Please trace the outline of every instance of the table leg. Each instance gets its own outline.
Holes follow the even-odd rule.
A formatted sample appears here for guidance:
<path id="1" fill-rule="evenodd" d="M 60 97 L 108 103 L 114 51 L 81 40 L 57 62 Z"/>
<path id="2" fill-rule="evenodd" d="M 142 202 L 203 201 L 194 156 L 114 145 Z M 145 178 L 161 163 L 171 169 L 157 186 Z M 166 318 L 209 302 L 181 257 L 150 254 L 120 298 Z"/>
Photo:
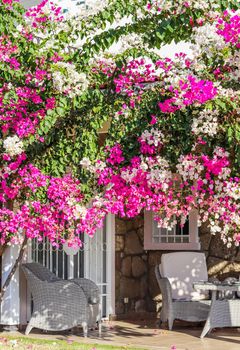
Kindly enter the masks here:
<path id="1" fill-rule="evenodd" d="M 212 329 L 211 323 L 212 313 L 213 313 L 216 300 L 217 295 L 217 291 L 212 291 L 211 305 L 210 308 L 208 316 L 202 332 L 200 338 L 204 338 Z"/>

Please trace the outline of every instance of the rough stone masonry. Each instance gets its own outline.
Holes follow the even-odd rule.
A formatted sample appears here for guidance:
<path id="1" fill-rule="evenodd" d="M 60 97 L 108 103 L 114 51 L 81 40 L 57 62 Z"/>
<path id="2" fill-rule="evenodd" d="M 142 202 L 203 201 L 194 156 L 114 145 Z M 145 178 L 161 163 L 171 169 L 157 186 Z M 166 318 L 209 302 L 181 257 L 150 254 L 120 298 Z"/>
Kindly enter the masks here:
<path id="1" fill-rule="evenodd" d="M 161 306 L 161 294 L 156 280 L 154 271 L 155 265 L 160 263 L 162 254 L 168 251 L 164 251 L 144 250 L 144 217 L 141 215 L 134 219 L 116 218 L 116 273 L 115 277 L 116 281 L 116 315 L 120 318 L 132 318 L 141 316 L 146 317 L 156 315 Z M 203 225 L 199 231 L 199 235 L 202 251 L 206 253 L 209 277 L 216 277 L 222 280 L 229 276 L 239 278 L 240 274 L 240 251 L 238 247 L 227 248 L 220 239 L 220 235 L 213 236 L 209 232 L 206 226 Z"/>

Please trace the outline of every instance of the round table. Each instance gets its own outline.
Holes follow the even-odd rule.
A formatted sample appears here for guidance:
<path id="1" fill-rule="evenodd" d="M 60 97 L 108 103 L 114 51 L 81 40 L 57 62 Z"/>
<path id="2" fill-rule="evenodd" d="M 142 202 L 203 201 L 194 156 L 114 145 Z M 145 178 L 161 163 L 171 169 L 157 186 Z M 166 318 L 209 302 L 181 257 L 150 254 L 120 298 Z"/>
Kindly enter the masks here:
<path id="1" fill-rule="evenodd" d="M 196 290 L 211 291 L 211 304 L 209 314 L 202 332 L 200 337 L 202 338 L 214 328 L 220 327 L 240 327 L 240 298 L 232 299 L 227 299 L 217 298 L 218 292 L 224 292 L 228 291 L 233 292 L 240 292 L 240 282 L 236 283 L 228 284 L 225 283 L 221 284 L 216 284 L 208 282 L 197 282 L 192 285 Z"/>

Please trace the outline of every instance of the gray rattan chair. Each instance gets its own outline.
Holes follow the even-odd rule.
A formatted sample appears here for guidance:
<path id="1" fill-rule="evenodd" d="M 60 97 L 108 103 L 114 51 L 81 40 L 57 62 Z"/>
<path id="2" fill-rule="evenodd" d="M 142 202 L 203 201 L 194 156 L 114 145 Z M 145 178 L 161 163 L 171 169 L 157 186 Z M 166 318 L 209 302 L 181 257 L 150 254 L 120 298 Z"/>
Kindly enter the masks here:
<path id="1" fill-rule="evenodd" d="M 160 315 L 160 324 L 163 322 L 168 322 L 168 326 L 170 330 L 172 329 L 174 320 L 177 319 L 193 322 L 197 322 L 204 321 L 207 319 L 210 308 L 211 300 L 209 299 L 194 300 L 180 299 L 177 300 L 173 298 L 173 294 L 176 295 L 176 288 L 173 289 L 169 278 L 161 276 L 161 271 L 160 273 L 161 266 L 157 265 L 155 268 L 155 273 L 162 295 L 162 307 Z M 178 267 L 177 258 L 176 260 L 177 255 L 173 256 L 173 260 L 175 259 L 175 265 L 176 269 L 181 269 L 181 267 Z M 180 254 L 178 253 L 169 253 L 172 254 Z M 184 252 L 184 254 L 188 254 L 188 252 Z M 201 254 L 199 253 L 193 253 L 196 254 Z"/>
<path id="2" fill-rule="evenodd" d="M 42 280 L 31 271 L 26 265 L 22 265 L 23 271 L 27 279 L 28 285 L 33 298 L 33 312 L 25 333 L 27 335 L 34 328 L 50 331 L 60 331 L 72 328 L 76 326 L 82 325 L 84 333 L 84 336 L 87 336 L 88 324 L 88 303 L 87 298 L 83 290 L 73 282 L 55 279 L 51 280 Z"/>
<path id="3" fill-rule="evenodd" d="M 67 280 L 63 280 L 59 278 L 47 268 L 38 263 L 29 263 L 21 265 L 28 281 L 30 290 L 33 295 L 34 310 L 43 310 L 41 305 L 42 301 L 42 298 L 45 303 L 45 297 L 42 290 L 39 292 L 34 290 L 34 286 L 32 286 L 33 278 L 40 282 L 45 282 L 45 286 L 53 288 L 54 284 L 58 289 L 61 285 L 66 287 L 56 293 L 61 294 L 61 298 L 63 292 L 67 286 L 73 290 L 78 290 L 77 295 L 73 295 L 72 300 L 69 301 L 75 311 L 77 311 L 77 316 L 76 320 L 82 319 L 77 325 L 83 325 L 84 334 L 86 337 L 88 326 L 94 326 L 98 321 L 99 329 L 99 333 L 101 333 L 101 312 L 100 293 L 99 289 L 93 281 L 83 278 Z M 62 320 L 58 325 L 58 321 L 49 328 L 38 327 L 39 322 L 35 322 L 36 317 L 36 313 L 33 312 L 33 314 L 26 331 L 27 335 L 33 327 L 49 330 L 60 330 Z M 61 329 L 68 329 L 76 326 L 76 322 L 72 317 L 71 310 L 68 306 L 68 302 L 67 298 L 63 298 L 66 305 L 66 313 L 69 309 L 69 314 L 67 318 L 69 321 L 68 325 L 65 324 Z M 83 312 L 81 311 L 83 300 L 86 304 L 83 308 Z M 50 304 L 52 305 L 50 298 L 49 300 Z M 56 305 L 56 313 L 58 312 Z M 38 306 L 34 307 L 36 303 Z M 75 312 L 74 313 L 74 317 L 76 317 Z M 56 329 L 52 328 L 56 327 Z"/>

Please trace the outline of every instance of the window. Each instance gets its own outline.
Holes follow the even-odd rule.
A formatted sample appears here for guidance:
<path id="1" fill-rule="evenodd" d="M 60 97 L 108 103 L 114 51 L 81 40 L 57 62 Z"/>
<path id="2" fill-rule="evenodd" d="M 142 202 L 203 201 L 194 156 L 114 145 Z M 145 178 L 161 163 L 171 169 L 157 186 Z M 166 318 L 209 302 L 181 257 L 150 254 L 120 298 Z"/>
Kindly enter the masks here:
<path id="1" fill-rule="evenodd" d="M 193 210 L 189 215 L 188 219 L 183 227 L 180 226 L 180 223 L 177 223 L 174 228 L 168 230 L 164 228 L 159 228 L 157 222 L 153 218 L 153 212 L 145 212 L 144 217 L 144 249 L 147 250 L 200 250 L 200 245 L 198 235 L 198 228 L 197 224 L 198 218 L 197 210 Z"/>

